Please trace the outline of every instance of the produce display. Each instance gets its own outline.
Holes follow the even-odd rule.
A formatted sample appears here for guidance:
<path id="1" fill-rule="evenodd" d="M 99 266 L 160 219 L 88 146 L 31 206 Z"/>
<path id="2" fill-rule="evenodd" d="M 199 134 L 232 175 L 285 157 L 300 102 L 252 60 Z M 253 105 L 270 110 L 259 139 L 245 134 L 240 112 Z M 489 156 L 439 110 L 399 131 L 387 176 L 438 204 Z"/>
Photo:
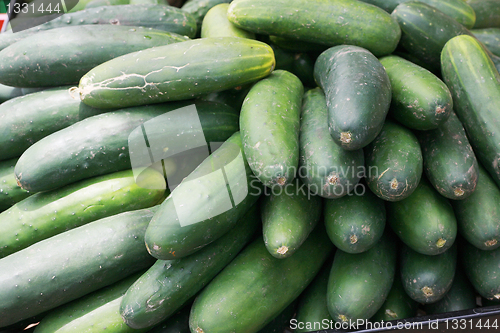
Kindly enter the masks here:
<path id="1" fill-rule="evenodd" d="M 500 24 L 500 0 L 81 0 L 73 9 L 48 22 L 22 31 L 0 33 L 0 333 L 100 333 L 277 333 L 358 330 L 374 327 L 389 328 L 427 316 L 491 306 L 500 314 Z M 487 326 L 497 331 L 500 323 L 494 318 Z"/>

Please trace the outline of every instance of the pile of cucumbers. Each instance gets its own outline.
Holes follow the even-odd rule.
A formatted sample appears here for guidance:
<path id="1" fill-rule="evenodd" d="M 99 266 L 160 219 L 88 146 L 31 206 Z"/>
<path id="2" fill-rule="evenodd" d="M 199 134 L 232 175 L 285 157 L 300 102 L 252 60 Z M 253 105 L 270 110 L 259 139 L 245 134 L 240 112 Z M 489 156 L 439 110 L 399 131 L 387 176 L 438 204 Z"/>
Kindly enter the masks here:
<path id="1" fill-rule="evenodd" d="M 438 314 L 500 303 L 500 0 L 187 0 L 180 9 L 158 0 L 83 0 L 70 12 L 32 29 L 0 33 L 0 333 L 22 332 L 49 333 L 79 332 L 232 333 L 309 332 L 342 328 L 359 329 L 371 323 L 392 323 L 425 314 Z"/>

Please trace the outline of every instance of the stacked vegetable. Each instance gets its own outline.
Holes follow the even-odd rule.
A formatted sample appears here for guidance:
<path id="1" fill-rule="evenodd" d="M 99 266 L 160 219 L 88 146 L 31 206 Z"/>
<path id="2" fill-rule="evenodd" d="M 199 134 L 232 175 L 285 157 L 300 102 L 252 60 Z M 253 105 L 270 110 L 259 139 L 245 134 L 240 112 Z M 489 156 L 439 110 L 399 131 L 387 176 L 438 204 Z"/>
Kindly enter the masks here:
<path id="1" fill-rule="evenodd" d="M 0 35 L 0 160 L 0 326 L 3 332 L 14 332 L 36 322 L 35 332 L 279 332 L 288 327 L 304 332 L 334 327 L 334 322 L 385 321 L 415 317 L 418 309 L 430 314 L 474 308 L 477 294 L 489 301 L 500 300 L 500 62 L 500 3 L 496 0 L 445 1 L 270 0 L 188 1 L 180 9 L 166 4 L 93 0 L 88 5 L 35 28 Z"/>

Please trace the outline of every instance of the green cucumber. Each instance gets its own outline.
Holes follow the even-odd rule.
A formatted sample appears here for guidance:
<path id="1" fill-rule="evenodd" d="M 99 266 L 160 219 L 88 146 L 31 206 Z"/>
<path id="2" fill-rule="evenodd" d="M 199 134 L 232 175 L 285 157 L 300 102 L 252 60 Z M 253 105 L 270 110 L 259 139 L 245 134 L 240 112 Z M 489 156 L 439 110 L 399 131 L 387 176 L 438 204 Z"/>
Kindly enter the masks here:
<path id="1" fill-rule="evenodd" d="M 256 333 L 282 333 L 288 329 L 289 329 L 291 319 L 294 317 L 297 304 L 297 299 L 296 299 L 291 303 L 279 314 L 263 328 Z"/>
<path id="2" fill-rule="evenodd" d="M 402 126 L 391 121 L 387 120 L 384 124 L 381 133 L 364 149 L 365 157 L 365 162 L 367 173 L 367 183 L 371 190 L 379 197 L 388 201 L 400 201 L 410 196 L 417 187 L 421 179 L 423 168 L 423 160 L 421 148 L 417 138 L 410 130 Z"/>
<path id="3" fill-rule="evenodd" d="M 92 0 L 85 5 L 85 9 L 99 7 L 105 6 L 124 5 L 130 4 L 130 0 Z"/>
<path id="4" fill-rule="evenodd" d="M 244 100 L 247 94 L 251 87 L 251 85 L 243 85 L 245 86 L 240 86 L 226 90 L 218 92 L 214 92 L 209 94 L 203 95 L 198 98 L 201 100 L 208 101 L 217 102 L 229 105 L 239 113 Z"/>
<path id="5" fill-rule="evenodd" d="M 485 45 L 490 52 L 497 56 L 500 56 L 500 27 L 498 28 L 490 28 L 476 29 L 472 29 L 471 32 L 479 41 Z"/>
<path id="6" fill-rule="evenodd" d="M 382 236 L 385 228 L 386 220 L 386 213 L 383 200 L 374 195 L 370 190 L 366 190 L 364 184 L 362 184 L 364 191 L 360 194 L 357 193 L 333 200 L 326 200 L 324 210 L 324 221 L 328 235 L 336 247 L 345 252 L 350 253 L 360 253 L 368 250 L 375 245 Z"/>
<path id="7" fill-rule="evenodd" d="M 291 0 L 278 0 L 274 1 L 262 0 L 233 0 L 230 5 L 228 11 L 228 19 L 236 25 L 246 30 L 261 34 L 275 35 L 295 40 L 299 40 L 331 46 L 342 44 L 350 44 L 365 48 L 377 56 L 387 55 L 394 51 L 400 38 L 401 32 L 400 28 L 387 12 L 375 6 L 356 1 Z"/>
<path id="8" fill-rule="evenodd" d="M 374 140 L 381 130 L 388 112 L 391 101 L 391 84 L 388 76 L 381 63 L 372 53 L 360 47 L 347 45 L 341 45 L 330 48 L 321 54 L 316 61 L 314 69 L 314 76 L 318 84 L 325 93 L 328 110 L 328 123 L 331 136 L 338 145 L 347 150 L 356 150 L 364 147 Z"/>
<path id="9" fill-rule="evenodd" d="M 181 8 L 183 11 L 189 14 L 195 18 L 197 29 L 197 36 L 200 33 L 202 25 L 203 20 L 208 11 L 215 6 L 222 3 L 228 3 L 232 0 L 188 0 L 184 2 Z"/>
<path id="10" fill-rule="evenodd" d="M 22 89 L 18 87 L 13 87 L 0 84 L 0 104 L 5 102 L 16 97 L 22 96 L 23 94 Z"/>
<path id="11" fill-rule="evenodd" d="M 267 77 L 256 83 L 250 90 L 242 106 L 240 117 L 240 128 L 244 152 L 250 167 L 257 178 L 266 186 L 284 186 L 292 181 L 296 175 L 299 162 L 299 130 L 303 91 L 303 86 L 301 82 L 295 75 L 283 70 L 276 70 Z"/>
<path id="12" fill-rule="evenodd" d="M 212 37 L 239 37 L 244 38 L 255 39 L 255 34 L 244 30 L 239 28 L 229 21 L 227 17 L 227 10 L 230 4 L 226 3 L 222 3 L 213 7 L 208 11 L 203 19 L 201 27 L 201 38 Z"/>
<path id="13" fill-rule="evenodd" d="M 315 60 L 312 56 L 307 53 L 296 53 L 294 56 L 294 60 L 292 64 L 291 72 L 297 76 L 302 82 L 305 87 L 310 87 L 312 88 L 317 86 L 314 79 L 314 66 Z"/>
<path id="14" fill-rule="evenodd" d="M 327 302 L 329 313 L 335 321 L 340 322 L 356 321 L 360 319 L 368 319 L 374 315 L 383 304 L 392 286 L 396 270 L 397 249 L 393 239 L 385 234 L 374 247 L 362 253 L 356 254 L 350 254 L 338 249 L 335 255 L 329 277 L 327 289 Z"/>
<path id="15" fill-rule="evenodd" d="M 325 96 L 320 87 L 309 90 L 304 94 L 301 114 L 299 144 L 299 176 L 311 193 L 330 199 L 338 198 L 346 195 L 352 191 L 363 175 L 364 167 L 364 157 L 362 149 L 351 151 L 346 150 L 337 145 L 330 135 L 327 122 L 328 116 L 328 111 Z"/>
<path id="16" fill-rule="evenodd" d="M 313 279 L 331 253 L 333 246 L 322 228 L 315 229 L 294 255 L 284 259 L 275 258 L 268 252 L 262 239 L 258 238 L 243 250 L 238 256 L 203 289 L 195 300 L 191 310 L 190 323 L 191 331 L 200 333 L 219 332 L 249 333 L 258 331 L 280 313 L 291 303 L 295 300 Z"/>
<path id="17" fill-rule="evenodd" d="M 445 44 L 441 58 L 443 78 L 452 93 L 454 104 L 454 109 L 465 128 L 470 142 L 478 159 L 494 179 L 498 186 L 500 186 L 500 108 L 500 74 L 489 57 L 487 51 L 475 38 L 468 36 L 457 36 Z"/>
<path id="18" fill-rule="evenodd" d="M 483 297 L 489 300 L 500 300 L 500 285 L 498 282 L 500 278 L 500 247 L 489 251 L 481 250 L 467 242 L 464 242 L 460 253 L 466 275 L 476 291 Z"/>
<path id="19" fill-rule="evenodd" d="M 37 193 L 19 202 L 0 214 L 2 232 L 0 236 L 0 259 L 47 238 L 98 219 L 123 212 L 152 206 L 158 203 L 165 193 L 165 181 L 162 175 L 156 171 L 147 169 L 141 175 L 141 180 L 135 181 L 132 170 L 128 170 L 85 180 L 51 191 Z M 151 186 L 161 187 L 163 184 L 163 189 L 150 189 Z"/>
<path id="20" fill-rule="evenodd" d="M 269 36 L 270 42 L 286 51 L 297 52 L 322 52 L 324 51 L 329 47 L 324 45 L 320 44 L 302 41 L 279 36 Z"/>
<path id="21" fill-rule="evenodd" d="M 0 302 L 0 327 L 5 326 L 54 308 L 118 281 L 153 264 L 154 260 L 149 256 L 144 245 L 144 232 L 156 208 L 133 211 L 111 216 L 60 234 L 39 242 L 27 248 L 0 259 L 0 291 L 2 295 Z"/>
<path id="22" fill-rule="evenodd" d="M 188 99 L 207 93 L 224 90 L 256 81 L 266 76 L 274 69 L 275 61 L 272 50 L 267 44 L 254 40 L 235 37 L 197 39 L 130 53 L 108 61 L 94 68 L 83 76 L 77 89 L 83 102 L 91 106 L 102 108 L 122 107 Z"/>
<path id="23" fill-rule="evenodd" d="M 396 202 L 389 202 L 387 205 L 387 221 L 393 230 L 404 243 L 415 251 L 427 255 L 437 255 L 446 251 L 452 246 L 457 235 L 457 222 L 451 205 L 449 201 L 438 193 L 424 177 L 412 194 L 403 200 Z"/>
<path id="24" fill-rule="evenodd" d="M 12 159 L 3 161 L 0 162 L 0 212 L 4 211 L 12 206 L 16 203 L 28 197 L 33 193 L 28 192 L 19 187 L 15 178 L 14 168 L 17 161 L 17 157 Z"/>
<path id="25" fill-rule="evenodd" d="M 437 128 L 443 124 L 449 117 L 453 110 L 453 102 L 451 94 L 445 83 L 429 71 L 409 61 L 395 55 L 391 55 L 380 59 L 389 77 L 392 90 L 392 99 L 389 114 L 399 122 L 409 128 L 419 130 L 429 130 Z"/>
<path id="26" fill-rule="evenodd" d="M 462 124 L 454 112 L 452 112 L 449 118 L 443 125 L 436 129 L 428 131 L 423 131 L 417 134 L 422 150 L 424 170 L 427 177 L 436 190 L 442 195 L 450 199 L 459 200 L 465 199 L 471 195 L 476 188 L 479 173 L 477 160 L 474 152 L 470 144 Z"/>
<path id="27" fill-rule="evenodd" d="M 483 28 L 500 27 L 500 2 L 497 0 L 466 0 L 467 4 L 471 6 L 474 11 L 476 15 L 476 20 L 474 26 L 474 28 L 478 29 Z"/>
<path id="28" fill-rule="evenodd" d="M 275 54 L 276 65 L 275 70 L 285 70 L 290 72 L 292 70 L 294 58 L 294 54 L 281 48 L 274 44 L 270 43 L 270 45 L 273 50 L 274 56 Z"/>
<path id="29" fill-rule="evenodd" d="M 293 255 L 302 244 L 306 240 L 310 233 L 316 226 L 320 218 L 322 207 L 322 199 L 318 196 L 312 196 L 297 178 L 293 182 L 277 191 L 273 191 L 270 195 L 264 196 L 261 202 L 261 213 L 264 243 L 269 252 L 273 257 L 280 258 L 285 258 Z"/>
<path id="30" fill-rule="evenodd" d="M 178 312 L 161 323 L 155 326 L 147 332 L 150 333 L 191 333 L 189 327 L 189 318 L 191 306 L 191 303 L 189 303 L 185 306 Z"/>
<path id="31" fill-rule="evenodd" d="M 413 300 L 424 304 L 436 302 L 444 298 L 445 294 L 449 291 L 452 285 L 456 269 L 457 259 L 457 246 L 452 247 L 443 253 L 431 256 L 419 253 L 406 246 L 403 246 L 400 261 L 400 270 L 402 282 L 406 292 Z"/>

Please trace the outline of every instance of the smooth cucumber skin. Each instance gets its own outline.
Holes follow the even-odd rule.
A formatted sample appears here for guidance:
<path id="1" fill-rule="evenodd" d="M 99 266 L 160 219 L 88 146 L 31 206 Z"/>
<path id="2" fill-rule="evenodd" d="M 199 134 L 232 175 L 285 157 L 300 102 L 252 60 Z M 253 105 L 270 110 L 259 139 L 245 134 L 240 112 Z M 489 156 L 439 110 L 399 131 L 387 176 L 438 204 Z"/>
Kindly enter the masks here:
<path id="1" fill-rule="evenodd" d="M 12 159 L 3 161 L 0 162 L 0 212 L 1 212 L 9 208 L 18 202 L 28 197 L 33 193 L 28 192 L 19 187 L 15 178 L 14 169 L 15 165 L 17 161 L 17 157 Z"/>
<path id="2" fill-rule="evenodd" d="M 204 288 L 195 300 L 190 314 L 190 326 L 191 332 L 206 333 L 225 332 L 244 333 L 257 332 L 293 302 L 314 278 L 334 248 L 323 228 L 316 228 L 293 256 L 282 259 L 275 258 L 268 252 L 263 241 L 259 238 L 246 247 L 235 259 Z"/>
<path id="3" fill-rule="evenodd" d="M 496 0 L 465 0 L 472 8 L 476 14 L 476 21 L 474 25 L 474 29 L 495 27 L 500 27 L 500 3 Z"/>
<path id="4" fill-rule="evenodd" d="M 123 212 L 152 206 L 158 203 L 163 196 L 166 188 L 163 175 L 153 170 L 146 170 L 143 175 L 143 182 L 139 184 L 135 181 L 131 169 L 78 182 L 56 190 L 36 193 L 17 203 L 0 214 L 2 233 L 0 233 L 0 258 L 5 257 L 44 239 L 96 220 Z M 163 184 L 163 189 L 150 189 L 145 186 Z"/>
<path id="5" fill-rule="evenodd" d="M 475 37 L 487 47 L 487 49 L 497 56 L 500 56 L 500 27 L 496 28 L 490 28 L 476 29 L 472 29 L 471 32 Z"/>
<path id="6" fill-rule="evenodd" d="M 386 120 L 379 135 L 364 149 L 365 157 L 365 163 L 367 175 L 367 183 L 370 189 L 380 198 L 384 200 L 393 202 L 402 200 L 410 196 L 416 189 L 421 179 L 423 171 L 423 158 L 421 148 L 417 138 L 409 129 L 389 120 Z"/>
<path id="7" fill-rule="evenodd" d="M 273 51 L 267 44 L 254 40 L 235 37 L 221 37 L 197 39 L 148 49 L 131 53 L 115 58 L 96 67 L 91 70 L 81 78 L 78 90 L 80 97 L 85 104 L 100 108 L 123 107 L 189 99 L 211 92 L 221 91 L 256 81 L 265 77 L 274 69 L 275 63 Z"/>
<path id="8" fill-rule="evenodd" d="M 500 110 L 498 106 L 500 102 L 500 75 L 483 47 L 475 38 L 468 36 L 457 36 L 446 43 L 442 53 L 441 59 L 443 79 L 451 91 L 454 102 L 454 110 L 464 126 L 471 144 L 478 159 L 491 175 L 499 187 L 500 185 Z"/>
<path id="9" fill-rule="evenodd" d="M 192 255 L 183 258 L 171 260 L 159 260 L 146 272 L 131 285 L 126 292 L 120 304 L 120 314 L 124 322 L 130 327 L 136 329 L 147 328 L 157 324 L 171 316 L 177 311 L 215 277 L 241 250 L 252 238 L 261 222 L 258 215 L 258 208 L 255 204 L 238 222 L 238 225 L 218 239 Z"/>
<path id="10" fill-rule="evenodd" d="M 365 189 L 364 193 L 360 194 L 352 194 L 341 198 L 330 200 L 326 200 L 324 206 L 324 221 L 328 235 L 336 247 L 347 253 L 361 253 L 367 251 L 377 243 L 383 234 L 386 222 L 386 214 L 384 201 L 373 194 L 369 189 Z"/>
<path id="11" fill-rule="evenodd" d="M 244 30 L 239 28 L 229 21 L 227 17 L 227 10 L 230 4 L 226 3 L 222 3 L 213 7 L 208 11 L 203 19 L 201 27 L 201 38 L 214 37 L 239 37 L 244 38 L 255 39 L 255 34 Z"/>
<path id="12" fill-rule="evenodd" d="M 329 47 L 324 45 L 310 42 L 301 41 L 279 36 L 273 35 L 269 37 L 270 42 L 285 50 L 293 52 L 322 52 L 324 51 Z"/>
<path id="13" fill-rule="evenodd" d="M 293 182 L 282 188 L 284 191 L 272 192 L 268 196 L 264 196 L 261 201 L 261 212 L 263 235 L 264 242 L 270 254 L 277 258 L 285 258 L 293 255 L 306 239 L 318 223 L 320 219 L 322 209 L 323 201 L 321 197 L 311 195 L 297 177 Z"/>
<path id="14" fill-rule="evenodd" d="M 249 165 L 255 175 L 267 187 L 284 186 L 292 182 L 296 175 L 299 163 L 299 140 L 300 120 L 303 92 L 303 86 L 300 80 L 292 73 L 282 70 L 275 70 L 268 77 L 256 83 L 250 90 L 242 106 L 240 117 L 240 126 L 243 149 Z"/>
<path id="15" fill-rule="evenodd" d="M 359 319 L 368 319 L 374 315 L 384 302 L 392 286 L 396 270 L 396 264 L 397 250 L 394 240 L 385 233 L 377 244 L 365 252 L 357 254 L 350 254 L 337 249 L 332 265 L 327 288 L 327 302 L 329 313 L 335 321 L 342 322 L 355 321 Z"/>
<path id="16" fill-rule="evenodd" d="M 296 299 L 291 303 L 279 314 L 273 319 L 263 328 L 256 333 L 281 333 L 288 329 L 289 329 L 291 319 L 294 317 L 297 304 L 297 299 Z"/>
<path id="17" fill-rule="evenodd" d="M 460 257 L 463 263 L 465 273 L 476 291 L 483 297 L 489 300 L 500 301 L 500 286 L 498 282 L 500 275 L 500 248 L 488 251 L 481 250 L 465 241 L 460 249 Z"/>
<path id="18" fill-rule="evenodd" d="M 177 313 L 167 319 L 161 323 L 155 326 L 151 329 L 146 332 L 151 333 L 191 333 L 189 327 L 189 318 L 191 306 L 191 302 L 185 306 Z"/>
<path id="19" fill-rule="evenodd" d="M 399 27 L 389 14 L 378 7 L 357 1 L 291 0 L 277 0 L 273 1 L 265 0 L 233 0 L 228 10 L 228 19 L 236 25 L 246 30 L 261 34 L 273 35 L 331 46 L 342 44 L 350 44 L 365 48 L 377 56 L 381 56 L 389 54 L 395 50 L 401 35 L 401 31 Z"/>
<path id="20" fill-rule="evenodd" d="M 317 87 L 308 91 L 304 94 L 301 115 L 299 141 L 299 170 L 298 175 L 311 193 L 329 199 L 341 198 L 352 191 L 363 175 L 364 167 L 364 157 L 363 150 L 348 151 L 339 146 L 330 135 L 327 122 L 328 116 L 328 111 L 325 96 L 321 88 Z"/>
<path id="21" fill-rule="evenodd" d="M 409 128 L 419 130 L 429 130 L 437 128 L 443 124 L 449 117 L 453 110 L 453 102 L 451 94 L 445 83 L 436 76 L 427 70 L 409 61 L 394 55 L 381 58 L 380 61 L 384 67 L 390 80 L 392 91 L 392 98 L 389 113 L 392 117 L 402 124 Z"/>
<path id="22" fill-rule="evenodd" d="M 130 0 L 92 0 L 85 5 L 85 9 L 99 7 L 105 6 L 124 5 L 130 4 Z"/>
<path id="23" fill-rule="evenodd" d="M 21 88 L 17 87 L 12 87 L 0 84 L 0 104 L 5 102 L 13 98 L 18 97 L 23 95 L 22 90 Z"/>
<path id="24" fill-rule="evenodd" d="M 438 193 L 424 177 L 421 182 L 412 194 L 405 199 L 397 202 L 390 202 L 386 204 L 387 214 L 387 221 L 393 230 L 404 243 L 415 251 L 425 255 L 438 255 L 448 250 L 453 244 L 457 235 L 457 222 L 451 205 L 449 201 Z"/>
<path id="25" fill-rule="evenodd" d="M 181 8 L 184 12 L 188 13 L 195 18 L 197 29 L 197 34 L 199 34 L 201 30 L 203 20 L 208 11 L 212 8 L 219 4 L 224 3 L 228 3 L 232 0 L 189 0 L 183 3 Z"/>
<path id="26" fill-rule="evenodd" d="M 153 264 L 154 260 L 149 256 L 144 245 L 144 232 L 156 208 L 127 212 L 99 220 L 39 242 L 27 248 L 0 259 L 0 286 L 2 297 L 0 301 L 0 328 L 54 308 L 118 281 Z"/>
<path id="27" fill-rule="evenodd" d="M 314 76 L 318 86 L 322 88 L 326 97 L 328 112 L 328 124 L 331 136 L 338 145 L 347 150 L 356 150 L 364 147 L 374 140 L 381 130 L 388 112 L 391 101 L 391 84 L 385 69 L 377 58 L 367 50 L 357 46 L 345 45 L 340 45 L 328 49 L 321 54 L 316 61 L 314 68 Z"/>
<path id="28" fill-rule="evenodd" d="M 478 182 L 479 168 L 476 157 L 467 137 L 464 127 L 454 112 L 452 112 L 449 118 L 443 125 L 436 129 L 417 133 L 422 150 L 424 170 L 427 178 L 438 192 L 445 197 L 454 200 L 462 200 L 468 198 L 475 190 Z"/>
<path id="29" fill-rule="evenodd" d="M 403 246 L 400 259 L 400 270 L 402 282 L 406 293 L 414 300 L 422 304 L 433 303 L 438 301 L 443 298 L 450 289 L 452 285 L 456 269 L 457 259 L 457 246 L 453 246 L 448 250 L 438 255 L 431 256 L 422 254 L 414 251 L 407 246 Z"/>

